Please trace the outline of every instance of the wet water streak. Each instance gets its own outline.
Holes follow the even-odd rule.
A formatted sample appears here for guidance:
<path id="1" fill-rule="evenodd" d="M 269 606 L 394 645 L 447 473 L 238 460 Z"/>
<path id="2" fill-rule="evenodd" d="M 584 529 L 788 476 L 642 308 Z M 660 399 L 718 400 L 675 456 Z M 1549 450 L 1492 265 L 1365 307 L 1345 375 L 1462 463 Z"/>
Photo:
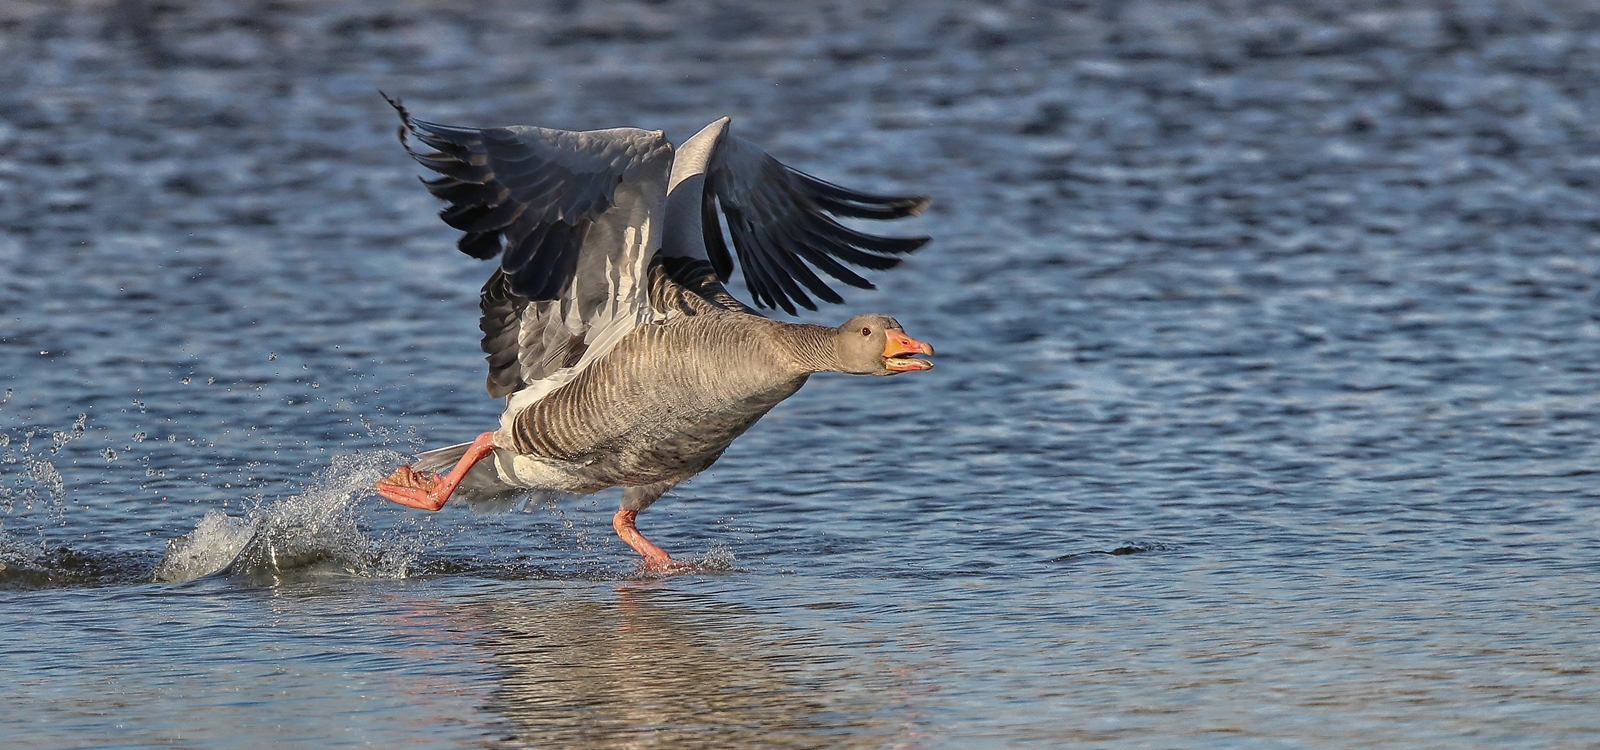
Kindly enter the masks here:
<path id="1" fill-rule="evenodd" d="M 0 581 L 0 676 L 8 686 L 0 745 L 561 747 L 1588 746 L 1600 743 L 1600 530 L 1597 276 L 1600 272 L 1600 17 L 1585 5 L 1272 3 L 1241 11 L 1173 5 L 792 4 L 751 9 L 697 2 L 449 7 L 424 0 L 378 11 L 359 3 L 89 3 L 72 14 L 28 0 L 0 5 L 0 225 Z M 903 229 L 937 241 L 819 323 L 870 310 L 891 314 L 940 350 L 938 369 L 889 379 L 817 378 L 736 443 L 718 465 L 643 514 L 640 528 L 669 549 L 728 570 L 661 581 L 633 580 L 633 558 L 609 530 L 613 494 L 497 516 L 405 512 L 363 490 L 404 454 L 468 439 L 495 422 L 499 405 L 483 396 L 475 296 L 488 268 L 459 255 L 397 143 L 379 87 L 437 121 L 583 128 L 636 124 L 682 139 L 718 115 L 801 170 L 870 190 L 931 192 L 931 211 Z"/>

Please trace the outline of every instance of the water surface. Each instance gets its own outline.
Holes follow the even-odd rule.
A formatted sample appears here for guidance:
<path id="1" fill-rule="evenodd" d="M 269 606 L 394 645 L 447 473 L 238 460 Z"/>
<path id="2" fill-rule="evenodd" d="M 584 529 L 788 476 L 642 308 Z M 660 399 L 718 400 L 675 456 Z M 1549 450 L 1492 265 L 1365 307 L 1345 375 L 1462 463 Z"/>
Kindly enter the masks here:
<path id="1" fill-rule="evenodd" d="M 1586 747 L 1600 743 L 1600 528 L 1597 286 L 1600 269 L 1600 17 L 1584 4 L 1267 3 L 1228 10 L 1177 4 L 805 4 L 757 10 L 698 3 L 400 4 L 389 10 L 329 0 L 262 4 L 8 3 L 0 13 L 0 285 L 0 617 L 5 747 L 569 747 Z M 885 379 L 818 377 L 735 444 L 717 465 L 643 514 L 646 534 L 718 571 L 649 582 L 609 527 L 615 493 L 488 517 L 451 507 L 431 517 L 382 502 L 365 488 L 413 451 L 468 439 L 495 422 L 477 346 L 476 294 L 488 268 L 459 254 L 398 146 L 380 87 L 428 119 L 467 124 L 660 127 L 679 140 L 718 116 L 800 169 L 866 190 L 929 192 L 935 207 L 898 230 L 937 237 L 904 267 L 809 321 L 885 312 L 940 350 L 935 371 Z M 200 573 L 209 553 L 238 562 L 211 576 L 156 575 L 169 542 L 184 536 Z"/>

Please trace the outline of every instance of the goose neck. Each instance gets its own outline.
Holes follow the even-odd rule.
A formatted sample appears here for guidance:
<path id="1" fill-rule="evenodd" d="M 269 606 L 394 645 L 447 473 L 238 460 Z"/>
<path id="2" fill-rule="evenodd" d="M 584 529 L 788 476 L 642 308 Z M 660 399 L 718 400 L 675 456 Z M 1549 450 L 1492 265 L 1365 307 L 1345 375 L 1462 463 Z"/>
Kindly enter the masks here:
<path id="1" fill-rule="evenodd" d="M 783 331 L 786 346 L 792 355 L 797 366 L 804 372 L 809 373 L 843 371 L 836 342 L 835 329 L 812 324 L 784 324 Z"/>

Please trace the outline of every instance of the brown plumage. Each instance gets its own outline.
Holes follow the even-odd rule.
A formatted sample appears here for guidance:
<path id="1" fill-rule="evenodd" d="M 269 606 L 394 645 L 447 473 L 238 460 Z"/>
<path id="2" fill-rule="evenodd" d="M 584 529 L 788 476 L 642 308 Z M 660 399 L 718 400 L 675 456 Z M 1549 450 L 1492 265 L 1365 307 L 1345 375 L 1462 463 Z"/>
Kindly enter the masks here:
<path id="1" fill-rule="evenodd" d="M 915 354 L 932 354 L 932 348 L 909 337 L 886 315 L 859 315 L 836 328 L 771 320 L 734 298 L 724 286 L 733 265 L 721 227 L 725 219 L 746 280 L 758 303 L 773 308 L 814 307 L 807 292 L 829 302 L 842 301 L 811 268 L 857 287 L 872 285 L 840 264 L 889 268 L 928 239 L 876 237 L 845 228 L 827 215 L 893 219 L 920 211 L 927 199 L 877 196 L 849 190 L 794 171 L 729 133 L 725 117 L 673 150 L 661 133 L 627 129 L 578 133 L 531 128 L 465 129 L 415 121 L 398 104 L 404 144 L 409 133 L 436 151 L 411 155 L 443 177 L 426 184 L 434 194 L 452 203 L 441 216 L 465 232 L 460 249 L 474 257 L 502 259 L 480 295 L 489 393 L 508 400 L 500 428 L 468 443 L 428 452 L 377 485 L 382 495 L 407 506 L 435 510 L 453 495 L 479 506 L 495 506 L 529 492 L 588 493 L 616 485 L 626 489 L 613 526 L 655 572 L 688 569 L 637 533 L 633 517 L 676 484 L 710 467 L 736 438 L 818 372 L 885 375 L 932 367 Z"/>

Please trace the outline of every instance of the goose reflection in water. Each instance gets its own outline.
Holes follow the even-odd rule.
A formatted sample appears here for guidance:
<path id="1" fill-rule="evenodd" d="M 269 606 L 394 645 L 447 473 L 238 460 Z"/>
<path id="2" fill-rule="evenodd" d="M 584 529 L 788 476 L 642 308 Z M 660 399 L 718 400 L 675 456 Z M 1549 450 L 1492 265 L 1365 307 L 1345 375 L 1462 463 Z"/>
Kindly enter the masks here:
<path id="1" fill-rule="evenodd" d="M 536 600 L 496 603 L 490 614 L 494 630 L 487 645 L 505 671 L 488 710 L 504 715 L 511 725 L 502 741 L 510 747 L 709 747 L 820 748 L 918 746 L 907 687 L 913 682 L 906 668 L 884 659 L 871 663 L 820 642 L 812 632 L 769 622 L 747 610 L 721 603 L 686 600 L 683 593 L 619 587 L 612 601 L 594 597 L 594 592 L 544 592 Z"/>

